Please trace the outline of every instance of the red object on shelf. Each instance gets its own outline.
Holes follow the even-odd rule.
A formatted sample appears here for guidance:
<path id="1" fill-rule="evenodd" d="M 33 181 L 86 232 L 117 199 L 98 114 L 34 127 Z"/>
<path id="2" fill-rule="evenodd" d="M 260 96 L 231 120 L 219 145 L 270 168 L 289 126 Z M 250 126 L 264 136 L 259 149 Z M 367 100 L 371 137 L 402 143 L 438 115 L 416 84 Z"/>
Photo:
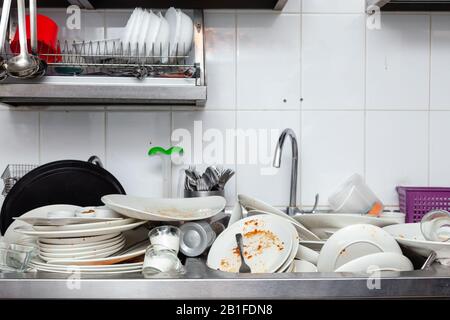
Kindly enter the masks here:
<path id="1" fill-rule="evenodd" d="M 40 58 L 48 63 L 61 62 L 62 60 L 61 51 L 60 47 L 58 43 L 58 36 L 59 28 L 57 24 L 50 18 L 46 16 L 38 14 L 37 17 L 37 22 L 38 54 Z M 18 28 L 11 43 L 11 49 L 14 54 L 18 54 L 20 51 L 19 37 Z M 28 47 L 29 52 L 31 53 L 30 28 L 30 17 L 28 14 L 26 17 L 26 27 Z"/>

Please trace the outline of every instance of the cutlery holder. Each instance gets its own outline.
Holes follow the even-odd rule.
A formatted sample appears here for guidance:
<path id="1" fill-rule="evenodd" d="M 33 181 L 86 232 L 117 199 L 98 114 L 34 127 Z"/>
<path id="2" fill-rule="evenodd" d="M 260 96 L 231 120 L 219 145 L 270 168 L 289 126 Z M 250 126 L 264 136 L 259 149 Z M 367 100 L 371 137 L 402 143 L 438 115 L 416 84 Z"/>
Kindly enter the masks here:
<path id="1" fill-rule="evenodd" d="M 450 188 L 426 187 L 405 187 L 399 186 L 396 188 L 399 198 L 400 211 L 406 214 L 406 223 L 413 223 L 420 222 L 425 214 L 433 210 L 445 210 L 450 211 Z"/>
<path id="2" fill-rule="evenodd" d="M 196 191 L 184 190 L 184 197 L 187 198 L 203 197 L 216 196 L 220 196 L 224 197 L 225 195 L 225 194 L 224 190 L 214 191 Z"/>

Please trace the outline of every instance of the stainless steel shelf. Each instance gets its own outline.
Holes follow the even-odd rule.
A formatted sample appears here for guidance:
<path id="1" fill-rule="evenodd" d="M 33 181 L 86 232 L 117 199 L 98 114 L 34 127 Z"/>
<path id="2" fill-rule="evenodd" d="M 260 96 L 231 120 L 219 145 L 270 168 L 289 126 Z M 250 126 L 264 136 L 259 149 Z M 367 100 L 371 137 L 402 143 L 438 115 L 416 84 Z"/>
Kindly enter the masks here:
<path id="1" fill-rule="evenodd" d="M 85 277 L 81 278 L 78 289 L 72 280 L 67 281 L 67 275 L 43 273 L 13 274 L 0 274 L 0 299 L 272 299 L 336 299 L 353 298 L 357 299 L 366 298 L 374 299 L 419 298 L 450 298 L 450 268 L 445 268 L 436 264 L 428 271 L 417 271 L 386 275 L 381 279 L 379 289 L 368 289 L 368 277 L 349 274 L 323 274 L 319 273 L 301 274 L 234 275 L 209 270 L 201 260 L 191 259 L 186 262 L 187 273 L 182 277 L 175 279 L 143 279 L 141 274 L 121 276 L 120 278 L 105 276 L 93 278 Z M 72 285 L 73 289 L 68 288 L 68 283 Z"/>

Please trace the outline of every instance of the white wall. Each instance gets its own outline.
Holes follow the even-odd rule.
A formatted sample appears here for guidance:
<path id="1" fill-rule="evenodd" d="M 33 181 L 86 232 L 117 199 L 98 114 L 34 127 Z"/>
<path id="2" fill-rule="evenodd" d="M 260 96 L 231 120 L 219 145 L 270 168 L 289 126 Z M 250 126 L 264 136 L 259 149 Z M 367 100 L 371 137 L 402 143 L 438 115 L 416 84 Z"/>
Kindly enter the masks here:
<path id="1" fill-rule="evenodd" d="M 108 169 L 120 179 L 130 194 L 160 196 L 162 179 L 159 161 L 145 157 L 150 143 L 169 146 L 171 130 L 179 128 L 193 128 L 193 120 L 203 120 L 203 128 L 216 128 L 223 131 L 236 128 L 294 128 L 301 142 L 300 203 L 311 206 L 315 193 L 321 193 L 323 206 L 329 194 L 340 182 L 353 173 L 360 173 L 387 205 L 397 205 L 395 185 L 431 185 L 450 186 L 450 166 L 447 160 L 450 154 L 450 14 L 383 14 L 381 30 L 367 30 L 363 0 L 290 0 L 283 14 L 267 11 L 206 11 L 206 51 L 209 101 L 204 109 L 194 110 L 190 107 L 101 107 L 30 109 L 17 109 L 0 108 L 0 169 L 11 163 L 39 163 L 68 158 L 87 159 L 90 154 L 97 154 L 103 159 Z M 276 176 L 261 176 L 259 167 L 242 164 L 232 165 L 238 174 L 226 191 L 231 202 L 238 192 L 254 195 L 276 205 L 284 205 L 288 203 L 290 167 L 288 147 L 281 168 Z M 62 30 L 64 37 L 114 38 L 125 23 L 129 12 L 100 12 L 83 15 L 85 29 L 77 34 Z M 54 18 L 64 20 L 64 16 L 49 12 Z M 175 168 L 173 180 L 177 180 Z"/>

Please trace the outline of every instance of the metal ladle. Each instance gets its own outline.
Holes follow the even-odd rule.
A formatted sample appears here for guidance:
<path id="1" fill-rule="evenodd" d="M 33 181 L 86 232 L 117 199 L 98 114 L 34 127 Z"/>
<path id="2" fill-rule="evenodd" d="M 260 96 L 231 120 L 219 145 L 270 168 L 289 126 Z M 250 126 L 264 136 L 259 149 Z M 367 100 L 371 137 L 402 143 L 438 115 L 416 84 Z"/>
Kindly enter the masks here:
<path id="1" fill-rule="evenodd" d="M 20 45 L 20 51 L 19 55 L 13 57 L 6 62 L 4 66 L 8 74 L 9 75 L 16 78 L 28 78 L 36 76 L 39 73 L 41 64 L 39 58 L 35 56 L 28 53 L 27 38 L 26 34 L 25 11 L 25 5 L 24 0 L 17 0 L 18 12 L 19 41 Z"/>
<path id="2" fill-rule="evenodd" d="M 9 17 L 11 5 L 11 0 L 4 0 L 3 5 L 0 23 L 0 53 L 4 54 L 6 56 L 7 53 L 5 47 L 7 28 Z M 0 56 L 0 81 L 1 81 L 7 78 L 7 73 L 5 68 L 4 67 L 5 62 L 4 58 Z"/>

